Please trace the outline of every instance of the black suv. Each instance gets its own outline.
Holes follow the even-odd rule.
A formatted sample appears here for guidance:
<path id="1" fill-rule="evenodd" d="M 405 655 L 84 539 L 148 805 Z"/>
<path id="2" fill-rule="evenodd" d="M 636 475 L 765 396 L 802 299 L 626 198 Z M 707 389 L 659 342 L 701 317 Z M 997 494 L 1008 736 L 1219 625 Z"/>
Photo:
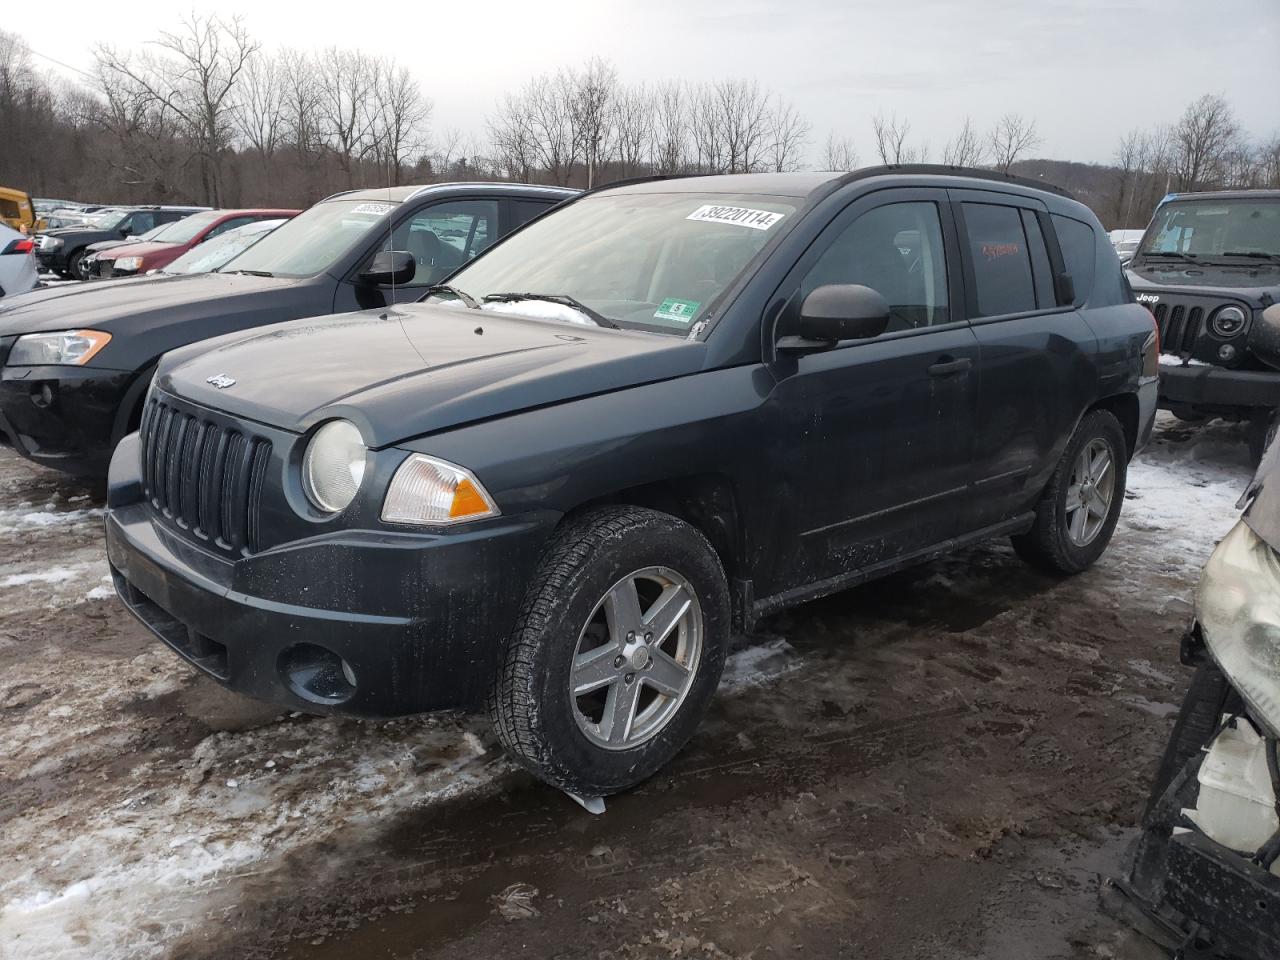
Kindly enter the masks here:
<path id="1" fill-rule="evenodd" d="M 275 322 L 409 300 L 469 260 L 502 235 L 577 193 L 572 190 L 514 184 L 456 183 L 347 192 L 331 197 L 298 215 L 213 274 L 139 277 L 106 284 L 67 285 L 33 292 L 0 307 L 0 438 L 33 461 L 70 472 L 103 477 L 116 441 L 139 426 L 144 394 L 163 352 L 210 337 Z M 414 269 L 398 276 L 375 272 L 374 254 L 392 246 L 409 253 Z"/>
<path id="2" fill-rule="evenodd" d="M 1129 267 L 1129 278 L 1138 300 L 1148 306 L 1157 318 L 1161 333 L 1160 406 L 1189 421 L 1219 416 L 1248 422 L 1251 449 L 1256 461 L 1274 431 L 1280 403 L 1280 203 L 1280 189 L 1172 195 L 1157 210 Z"/>
<path id="3" fill-rule="evenodd" d="M 89 245 L 105 241 L 117 241 L 141 235 L 157 227 L 209 209 L 208 207 L 144 206 L 140 207 L 113 207 L 91 214 L 83 224 L 47 230 L 37 237 L 36 254 L 40 269 L 75 279 L 88 279 L 81 266 Z"/>
<path id="4" fill-rule="evenodd" d="M 444 708 L 487 709 L 506 748 L 532 772 L 575 794 L 597 796 L 624 789 L 657 771 L 689 738 L 717 685 L 732 628 L 747 629 L 760 617 L 970 543 L 1009 535 L 1022 556 L 1055 572 L 1080 572 L 1105 550 L 1123 502 L 1128 461 L 1149 435 L 1156 405 L 1156 338 L 1150 313 L 1134 303 L 1104 229 L 1083 204 L 1024 181 L 948 168 L 897 167 L 836 174 L 775 174 L 660 180 L 612 186 L 577 199 L 514 234 L 415 304 L 279 325 L 173 352 L 161 362 L 139 432 L 120 443 L 109 471 L 107 537 L 111 573 L 126 606 L 179 654 L 230 688 L 305 711 L 385 715 Z"/>

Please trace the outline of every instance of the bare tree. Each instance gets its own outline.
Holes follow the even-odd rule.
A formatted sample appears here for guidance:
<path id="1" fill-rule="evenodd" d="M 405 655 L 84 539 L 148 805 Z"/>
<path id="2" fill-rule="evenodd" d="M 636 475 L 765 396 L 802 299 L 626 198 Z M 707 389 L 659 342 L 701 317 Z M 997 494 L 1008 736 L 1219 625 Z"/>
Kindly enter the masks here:
<path id="1" fill-rule="evenodd" d="M 811 129 L 810 123 L 800 115 L 793 105 L 776 97 L 767 117 L 769 129 L 768 162 L 770 169 L 776 172 L 794 171 L 800 168 Z"/>
<path id="2" fill-rule="evenodd" d="M 600 58 L 592 58 L 581 74 L 571 73 L 567 75 L 566 89 L 570 91 L 569 110 L 574 132 L 579 142 L 578 152 L 586 164 L 588 189 L 594 186 L 596 171 L 602 156 L 608 156 L 612 153 L 615 115 L 614 106 L 618 87 L 615 67 Z"/>
<path id="3" fill-rule="evenodd" d="M 904 118 L 899 119 L 895 112 L 887 118 L 879 112 L 873 119 L 873 130 L 876 142 L 877 154 L 883 164 L 905 164 L 926 162 L 928 158 L 928 145 L 924 144 L 914 148 L 908 146 L 907 141 L 911 128 L 909 121 Z"/>
<path id="4" fill-rule="evenodd" d="M 832 171 L 851 171 L 856 168 L 858 161 L 858 156 L 852 140 L 847 137 L 839 137 L 833 132 L 829 132 L 825 142 L 821 162 L 823 170 Z"/>
<path id="5" fill-rule="evenodd" d="M 316 101 L 317 116 L 324 144 L 337 160 L 348 188 L 355 186 L 355 172 L 357 164 L 376 149 L 375 130 L 378 118 L 376 103 L 378 68 L 376 61 L 361 52 L 332 47 L 325 50 L 317 60 Z"/>
<path id="6" fill-rule="evenodd" d="M 1187 107 L 1172 133 L 1176 155 L 1175 166 L 1179 189 L 1188 190 L 1216 184 L 1222 180 L 1224 160 L 1240 139 L 1240 132 L 1228 102 L 1220 95 L 1205 94 Z"/>
<path id="7" fill-rule="evenodd" d="M 1034 120 L 1029 120 L 1016 113 L 1006 113 L 997 123 L 990 133 L 988 138 L 996 168 L 1006 175 L 1014 163 L 1026 153 L 1040 145 L 1041 140 Z"/>
<path id="8" fill-rule="evenodd" d="M 643 84 L 633 88 L 621 87 L 613 101 L 611 122 L 615 134 L 613 158 L 618 168 L 618 175 L 623 177 L 634 176 L 642 170 L 652 153 L 655 135 L 656 101 L 653 91 Z"/>
<path id="9" fill-rule="evenodd" d="M 193 14 L 182 19 L 179 31 L 161 33 L 154 45 L 158 52 L 135 57 L 101 44 L 94 50 L 104 88 L 125 82 L 176 116 L 194 151 L 200 171 L 204 201 L 214 206 L 220 202 L 220 154 L 228 147 L 233 124 L 231 115 L 238 83 L 247 63 L 258 50 L 258 43 L 250 37 L 239 16 L 228 19 Z"/>
<path id="10" fill-rule="evenodd" d="M 426 126 L 433 109 L 433 103 L 424 95 L 407 68 L 383 59 L 375 64 L 374 100 L 376 105 L 376 122 L 371 132 L 375 154 L 384 172 L 383 180 L 399 186 L 403 167 L 409 163 L 411 153 L 421 151 L 425 142 Z"/>
<path id="11" fill-rule="evenodd" d="M 690 97 L 686 86 L 678 81 L 669 81 L 657 87 L 653 99 L 653 138 L 650 161 L 653 170 L 660 174 L 684 173 L 690 163 L 689 108 Z"/>
<path id="12" fill-rule="evenodd" d="M 273 199 L 272 178 L 275 156 L 286 130 L 285 97 L 282 62 L 259 52 L 249 59 L 244 69 L 242 89 L 232 110 L 239 135 L 261 157 L 267 203 Z"/>
<path id="13" fill-rule="evenodd" d="M 987 147 L 975 128 L 970 117 L 966 116 L 962 127 L 958 134 L 943 146 L 943 164 L 973 168 L 979 167 L 986 161 Z"/>
<path id="14" fill-rule="evenodd" d="M 1258 150 L 1259 184 L 1269 188 L 1280 188 L 1280 133 L 1274 133 L 1269 140 L 1261 144 Z"/>

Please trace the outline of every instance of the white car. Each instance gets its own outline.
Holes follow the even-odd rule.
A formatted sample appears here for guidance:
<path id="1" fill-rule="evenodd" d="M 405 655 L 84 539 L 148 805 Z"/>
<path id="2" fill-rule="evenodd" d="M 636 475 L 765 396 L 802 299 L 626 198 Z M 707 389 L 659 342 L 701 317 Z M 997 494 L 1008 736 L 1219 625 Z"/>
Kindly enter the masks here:
<path id="1" fill-rule="evenodd" d="M 1127 264 L 1133 257 L 1136 252 L 1145 231 L 1141 229 L 1114 229 L 1109 232 L 1109 238 L 1122 264 Z"/>
<path id="2" fill-rule="evenodd" d="M 5 225 L 0 224 L 0 298 L 29 291 L 37 285 L 38 279 L 36 261 L 34 254 L 35 244 L 33 239 Z"/>

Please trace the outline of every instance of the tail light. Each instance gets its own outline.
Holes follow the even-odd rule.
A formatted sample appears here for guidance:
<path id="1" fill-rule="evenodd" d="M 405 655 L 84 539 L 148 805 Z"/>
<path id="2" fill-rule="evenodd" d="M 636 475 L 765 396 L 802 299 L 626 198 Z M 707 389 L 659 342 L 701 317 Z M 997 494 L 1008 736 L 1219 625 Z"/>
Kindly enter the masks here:
<path id="1" fill-rule="evenodd" d="M 24 237 L 10 242 L 0 254 L 25 254 L 32 253 L 35 248 L 35 241 L 30 238 Z"/>

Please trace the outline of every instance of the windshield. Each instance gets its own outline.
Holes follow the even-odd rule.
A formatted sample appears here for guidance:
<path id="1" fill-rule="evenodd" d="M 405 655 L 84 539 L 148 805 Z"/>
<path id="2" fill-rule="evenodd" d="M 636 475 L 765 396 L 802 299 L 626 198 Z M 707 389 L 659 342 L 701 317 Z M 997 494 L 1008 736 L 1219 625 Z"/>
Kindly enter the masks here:
<path id="1" fill-rule="evenodd" d="M 573 300 L 621 327 L 685 336 L 796 209 L 794 200 L 769 196 L 677 193 L 671 194 L 604 194 L 587 198 L 541 218 L 450 277 L 447 283 L 478 301 L 501 294 L 527 293 Z M 548 314 L 528 301 L 531 315 Z M 503 309 L 526 306 L 517 300 Z"/>
<path id="2" fill-rule="evenodd" d="M 285 221 L 281 220 L 255 222 L 232 230 L 206 241 L 179 257 L 163 268 L 162 272 L 168 274 L 206 273 L 217 270 L 248 248 Z"/>
<path id="3" fill-rule="evenodd" d="M 1280 258 L 1280 200 L 1233 199 L 1224 201 L 1202 200 L 1165 203 L 1157 211 L 1140 250 L 1143 256 L 1159 256 L 1163 254 L 1178 254 L 1202 258 L 1222 257 L 1230 255 L 1264 254 Z"/>
<path id="4" fill-rule="evenodd" d="M 284 277 L 303 277 L 312 276 L 329 268 L 398 205 L 392 202 L 342 199 L 322 202 L 296 216 L 229 263 L 224 272 L 244 271 Z"/>
<path id="5" fill-rule="evenodd" d="M 198 234 L 223 216 L 218 210 L 209 212 L 194 214 L 168 224 L 162 237 L 151 238 L 160 239 L 167 243 L 182 244 L 189 242 Z"/>

